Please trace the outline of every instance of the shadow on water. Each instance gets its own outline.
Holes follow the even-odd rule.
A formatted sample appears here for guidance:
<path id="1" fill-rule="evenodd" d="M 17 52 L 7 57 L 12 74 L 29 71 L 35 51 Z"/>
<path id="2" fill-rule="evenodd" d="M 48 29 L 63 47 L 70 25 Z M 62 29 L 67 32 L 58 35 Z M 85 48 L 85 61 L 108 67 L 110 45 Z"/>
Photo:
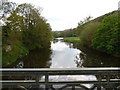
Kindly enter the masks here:
<path id="1" fill-rule="evenodd" d="M 46 49 L 39 49 L 31 50 L 28 55 L 22 58 L 19 58 L 16 62 L 9 66 L 6 67 L 9 68 L 7 67 L 11 68 L 9 67 L 14 68 L 49 68 L 51 64 L 50 62 L 51 58 L 52 57 L 50 57 L 52 53 L 50 49 L 48 48 L 44 48 Z"/>
<path id="2" fill-rule="evenodd" d="M 89 48 L 85 48 L 77 47 L 80 48 L 81 52 L 80 52 L 79 56 L 76 56 L 76 61 L 77 67 L 89 67 L 87 68 L 92 67 L 120 67 L 120 58 L 116 57 L 113 56 L 102 52 L 99 52 L 95 50 Z M 113 83 L 111 87 L 118 87 L 120 84 L 120 83 L 117 84 Z M 119 75 L 115 75 L 117 76 L 109 76 L 116 79 L 119 79 L 120 77 Z M 107 84 L 103 84 L 102 86 L 103 88 L 107 88 Z M 104 75 L 100 78 L 106 79 L 108 77 Z M 97 75 L 96 74 L 96 78 L 99 79 Z M 110 89 L 109 87 L 109 90 L 113 90 L 115 89 Z"/>
<path id="3" fill-rule="evenodd" d="M 119 66 L 120 61 L 119 58 L 114 57 L 105 53 L 102 53 L 89 48 L 82 48 L 75 45 L 71 43 L 67 43 L 60 40 L 62 39 L 57 39 L 51 42 L 51 50 L 50 48 L 44 49 L 39 49 L 31 50 L 28 55 L 24 57 L 17 60 L 16 62 L 9 66 L 6 67 L 9 68 L 7 67 L 15 68 L 73 68 L 90 67 L 119 67 L 120 65 Z M 69 77 L 71 78 L 64 77 L 61 77 L 57 78 L 53 78 L 56 80 L 63 80 L 61 79 L 68 80 L 77 80 L 80 78 L 78 77 Z M 82 79 L 95 79 L 97 78 L 94 76 L 89 76 L 91 77 L 86 76 L 82 77 Z M 30 78 L 31 79 L 34 77 Z M 69 64 L 68 62 L 69 60 Z M 25 76 L 24 78 L 26 78 Z"/>
<path id="4" fill-rule="evenodd" d="M 51 64 L 50 62 L 51 60 L 51 53 L 52 55 L 51 49 L 48 48 L 44 49 L 46 48 L 42 49 L 39 49 L 31 50 L 28 55 L 22 58 L 19 58 L 16 62 L 9 66 L 5 66 L 8 68 L 49 68 Z M 26 76 L 23 76 L 19 77 L 15 76 L 12 76 L 8 77 L 2 77 L 2 79 L 7 80 L 12 80 L 16 79 L 23 80 L 32 80 L 33 79 L 34 81 L 35 77 L 33 76 L 28 76 L 30 77 Z M 29 85 L 24 85 L 26 86 L 22 85 L 24 86 L 19 86 L 16 88 L 4 88 L 1 90 L 30 90 L 26 88 L 30 88 L 33 86 Z"/>
<path id="5" fill-rule="evenodd" d="M 77 62 L 78 60 L 77 64 L 78 63 L 77 67 L 120 67 L 120 58 L 116 57 L 113 56 L 102 52 L 99 52 L 95 50 L 90 48 L 87 48 L 83 47 L 85 48 L 77 47 L 78 48 L 81 50 L 81 54 L 80 52 L 79 57 L 81 61 L 80 62 L 78 58 Z M 81 63 L 83 64 L 80 64 Z"/>

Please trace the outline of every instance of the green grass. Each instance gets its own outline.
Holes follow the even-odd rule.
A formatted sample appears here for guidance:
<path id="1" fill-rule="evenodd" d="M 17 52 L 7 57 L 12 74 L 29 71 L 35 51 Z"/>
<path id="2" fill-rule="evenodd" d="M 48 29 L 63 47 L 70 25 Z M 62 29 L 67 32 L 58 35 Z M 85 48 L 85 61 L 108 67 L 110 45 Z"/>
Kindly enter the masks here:
<path id="1" fill-rule="evenodd" d="M 28 53 L 28 49 L 22 45 L 15 45 L 13 49 L 11 51 L 7 52 L 3 51 L 2 56 L 3 56 L 2 59 L 2 65 L 5 66 L 10 64 L 14 62 L 19 58 L 24 56 Z"/>
<path id="2" fill-rule="evenodd" d="M 79 43 L 80 39 L 79 37 L 66 37 L 62 39 L 66 42 L 75 43 Z"/>

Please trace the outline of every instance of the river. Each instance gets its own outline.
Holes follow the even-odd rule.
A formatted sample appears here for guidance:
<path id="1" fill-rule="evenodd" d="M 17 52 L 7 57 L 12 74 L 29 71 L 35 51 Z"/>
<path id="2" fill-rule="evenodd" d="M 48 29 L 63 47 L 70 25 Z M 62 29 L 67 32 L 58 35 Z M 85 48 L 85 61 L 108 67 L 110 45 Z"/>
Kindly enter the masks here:
<path id="1" fill-rule="evenodd" d="M 98 52 L 92 50 L 82 51 L 76 47 L 71 43 L 64 42 L 63 43 L 62 38 L 60 38 L 53 40 L 51 43 L 51 48 L 47 49 L 38 49 L 30 51 L 29 54 L 24 57 L 19 59 L 14 63 L 11 65 L 10 65 L 6 67 L 17 68 L 74 68 L 91 67 L 118 67 L 120 66 L 120 62 L 119 58 L 116 58 L 110 55 L 104 53 Z M 78 75 L 74 76 L 67 75 L 69 76 L 58 76 L 50 77 L 51 80 L 59 81 L 64 80 L 96 80 L 96 77 L 92 75 L 86 76 L 87 75 L 77 76 Z M 90 83 L 89 85 L 85 85 L 88 87 L 91 87 Z M 42 78 L 44 78 L 43 76 Z"/>
<path id="2" fill-rule="evenodd" d="M 71 43 L 64 42 L 63 43 L 62 38 L 57 38 L 51 42 L 51 48 L 43 49 L 38 49 L 30 51 L 29 54 L 22 58 L 19 58 L 17 61 L 10 65 L 5 67 L 18 68 L 74 68 L 91 67 L 120 67 L 120 62 L 119 58 L 116 58 L 110 55 L 103 53 L 92 50 L 86 49 L 87 50 L 83 50 L 77 49 L 80 47 L 76 47 Z"/>

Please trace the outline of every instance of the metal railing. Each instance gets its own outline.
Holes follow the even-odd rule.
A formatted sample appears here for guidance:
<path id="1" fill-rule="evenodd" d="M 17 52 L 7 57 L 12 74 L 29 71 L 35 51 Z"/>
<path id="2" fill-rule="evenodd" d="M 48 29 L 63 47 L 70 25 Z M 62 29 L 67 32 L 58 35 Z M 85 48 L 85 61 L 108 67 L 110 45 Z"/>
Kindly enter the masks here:
<path id="1" fill-rule="evenodd" d="M 40 89 L 40 85 L 45 85 L 45 90 L 51 89 L 56 90 L 62 90 L 62 89 L 71 87 L 72 90 L 76 90 L 75 89 L 76 86 L 82 88 L 81 90 L 93 90 L 95 89 L 100 90 L 103 88 L 101 87 L 106 88 L 116 89 L 120 90 L 120 68 L 64 68 L 66 69 L 62 68 L 55 69 L 53 68 L 19 68 L 21 69 L 15 68 L 1 68 L 0 71 L 3 73 L 1 74 L 0 74 L 3 78 L 1 82 L 2 82 L 2 84 L 3 88 L 7 87 L 12 88 L 24 87 L 28 86 L 32 88 L 35 88 Z M 80 75 L 78 76 L 85 75 L 86 75 L 86 77 L 90 75 L 94 75 L 96 78 L 96 80 L 85 80 L 69 81 L 60 81 L 50 80 L 50 77 L 53 76 L 59 76 L 57 75 L 61 76 L 72 75 L 70 76 Z M 89 88 L 84 85 L 87 84 L 91 84 L 93 85 Z M 55 88 L 55 85 L 63 85 L 60 87 Z M 44 80 L 41 80 L 42 77 L 44 77 Z M 26 79 L 24 78 L 28 78 Z M 29 90 L 29 88 L 27 89 Z M 28 79 L 29 78 L 29 81 Z"/>

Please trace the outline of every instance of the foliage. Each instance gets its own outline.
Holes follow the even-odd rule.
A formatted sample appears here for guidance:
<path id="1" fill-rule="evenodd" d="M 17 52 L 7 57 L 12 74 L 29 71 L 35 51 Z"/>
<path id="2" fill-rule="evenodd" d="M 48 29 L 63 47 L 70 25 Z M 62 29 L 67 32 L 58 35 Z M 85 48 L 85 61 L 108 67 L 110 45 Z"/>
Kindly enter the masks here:
<path id="1" fill-rule="evenodd" d="M 91 22 L 92 17 L 90 16 L 89 16 L 85 18 L 79 22 L 77 27 L 76 28 L 76 35 L 79 36 L 80 36 L 82 31 L 84 30 L 85 26 Z"/>
<path id="2" fill-rule="evenodd" d="M 118 13 L 114 13 L 116 14 L 112 14 L 104 18 L 104 19 L 98 29 L 94 36 L 94 38 L 92 42 L 92 46 L 96 49 L 100 51 L 110 53 L 108 54 L 120 55 L 120 46 L 119 48 L 120 44 L 120 39 L 119 41 L 120 37 L 120 28 L 118 24 L 120 21 L 119 19 L 118 21 Z"/>
<path id="3" fill-rule="evenodd" d="M 83 47 L 84 46 L 90 47 L 92 43 L 93 36 L 98 27 L 100 23 L 99 22 L 95 22 L 93 23 L 91 22 L 85 25 L 84 26 L 82 31 L 81 29 L 80 38 L 80 43 Z"/>
<path id="4" fill-rule="evenodd" d="M 7 46 L 3 46 L 2 53 L 2 64 L 3 66 L 6 65 L 10 64 L 15 61 L 19 58 L 24 56 L 28 53 L 28 49 L 22 45 L 20 41 L 18 41 L 11 45 L 12 47 L 11 46 L 12 50 L 8 52 L 5 51 L 7 50 L 3 49 L 8 46 L 6 45 Z"/>
<path id="5" fill-rule="evenodd" d="M 53 38 L 57 38 L 60 37 L 60 32 L 58 31 L 54 31 L 52 32 L 53 34 Z"/>
<path id="6" fill-rule="evenodd" d="M 80 38 L 78 37 L 66 37 L 62 39 L 66 42 L 74 43 L 78 43 L 80 40 Z"/>
<path id="7" fill-rule="evenodd" d="M 71 29 L 73 28 L 69 29 L 67 29 L 63 31 L 60 32 L 60 36 L 63 37 L 76 37 L 77 36 L 76 32 L 76 28 Z"/>
<path id="8" fill-rule="evenodd" d="M 10 16 L 15 8 L 16 8 L 17 4 L 12 2 L 10 2 L 7 0 L 1 0 L 0 2 L 1 6 L 0 4 L 0 10 L 1 16 L 0 14 L 0 19 L 4 21 L 8 21 L 6 20 L 9 14 Z"/>
<path id="9" fill-rule="evenodd" d="M 92 18 L 93 17 L 89 16 L 85 18 L 78 23 L 78 26 L 80 26 L 90 21 Z"/>
<path id="10" fill-rule="evenodd" d="M 40 15 L 40 11 L 36 8 L 30 4 L 24 4 L 16 5 L 16 6 L 11 3 L 13 2 L 9 2 L 5 1 L 3 5 L 5 8 L 5 10 L 1 12 L 3 12 L 7 11 L 6 14 L 6 20 L 3 20 L 5 24 L 6 25 L 2 25 L 2 37 L 3 45 L 2 43 L 3 49 L 3 63 L 8 61 L 10 62 L 14 61 L 21 56 L 27 55 L 25 54 L 30 50 L 38 48 L 46 48 L 50 47 L 51 33 L 51 28 L 49 24 L 45 18 Z M 9 8 L 5 6 L 9 4 L 8 3 L 12 6 L 10 7 L 15 9 L 11 9 Z M 3 16 L 5 16 L 4 13 Z M 10 10 L 10 14 L 9 12 Z"/>

